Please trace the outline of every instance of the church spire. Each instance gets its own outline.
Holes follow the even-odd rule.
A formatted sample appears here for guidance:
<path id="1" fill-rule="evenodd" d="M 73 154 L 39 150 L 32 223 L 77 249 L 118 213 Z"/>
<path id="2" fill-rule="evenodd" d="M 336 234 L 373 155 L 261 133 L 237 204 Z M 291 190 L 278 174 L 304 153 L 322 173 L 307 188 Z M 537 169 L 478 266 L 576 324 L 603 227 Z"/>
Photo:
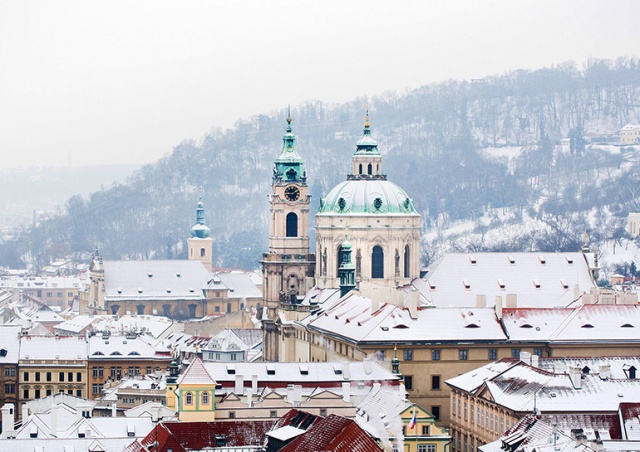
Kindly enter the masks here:
<path id="1" fill-rule="evenodd" d="M 281 152 L 275 161 L 273 178 L 273 182 L 300 182 L 304 183 L 306 180 L 306 173 L 303 160 L 297 152 L 295 148 L 295 143 L 296 137 L 292 132 L 291 122 L 292 122 L 290 107 L 289 106 L 286 120 L 287 124 L 286 132 L 283 136 L 283 147 Z"/>
<path id="2" fill-rule="evenodd" d="M 191 229 L 191 233 L 192 237 L 201 238 L 205 238 L 209 237 L 210 230 L 205 224 L 205 216 L 204 205 L 200 197 L 198 204 L 197 205 L 196 212 L 196 223 Z"/>

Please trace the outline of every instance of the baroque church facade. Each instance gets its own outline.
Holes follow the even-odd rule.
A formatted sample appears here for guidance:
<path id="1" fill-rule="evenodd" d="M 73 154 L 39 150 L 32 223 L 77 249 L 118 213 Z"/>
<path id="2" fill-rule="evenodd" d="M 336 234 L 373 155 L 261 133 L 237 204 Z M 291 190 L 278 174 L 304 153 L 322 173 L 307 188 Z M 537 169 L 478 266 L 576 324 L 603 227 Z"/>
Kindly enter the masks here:
<path id="1" fill-rule="evenodd" d="M 320 202 L 320 208 L 316 215 L 316 254 L 310 254 L 308 233 L 310 197 L 307 192 L 308 188 L 304 161 L 297 152 L 289 118 L 282 151 L 275 161 L 270 199 L 270 223 L 269 252 L 263 254 L 262 262 L 264 303 L 267 311 L 263 319 L 264 338 L 263 353 L 266 361 L 288 361 L 297 359 L 288 339 L 296 332 L 291 323 L 302 319 L 314 310 L 314 304 L 306 299 L 312 291 L 322 291 L 326 295 L 344 293 L 362 282 L 371 282 L 390 289 L 408 285 L 419 276 L 420 215 L 416 211 L 412 200 L 402 188 L 387 179 L 378 145 L 371 135 L 371 127 L 367 110 L 362 139 L 357 142 L 347 180 L 338 184 Z"/>

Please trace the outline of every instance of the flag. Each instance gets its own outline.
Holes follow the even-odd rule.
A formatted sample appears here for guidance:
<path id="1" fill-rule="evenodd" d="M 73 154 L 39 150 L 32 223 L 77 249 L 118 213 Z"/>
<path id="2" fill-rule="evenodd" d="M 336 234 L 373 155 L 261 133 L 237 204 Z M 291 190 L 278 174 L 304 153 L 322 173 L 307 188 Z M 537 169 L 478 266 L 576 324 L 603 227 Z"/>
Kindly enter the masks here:
<path id="1" fill-rule="evenodd" d="M 414 411 L 413 416 L 409 424 L 409 429 L 412 430 L 413 430 L 416 424 L 417 418 L 417 413 L 414 407 Z"/>

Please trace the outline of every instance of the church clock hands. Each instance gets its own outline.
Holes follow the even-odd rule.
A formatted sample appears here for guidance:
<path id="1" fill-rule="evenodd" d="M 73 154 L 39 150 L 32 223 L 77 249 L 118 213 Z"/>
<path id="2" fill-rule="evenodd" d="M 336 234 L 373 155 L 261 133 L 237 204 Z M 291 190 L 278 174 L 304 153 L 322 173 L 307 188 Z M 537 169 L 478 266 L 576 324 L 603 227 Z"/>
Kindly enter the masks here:
<path id="1" fill-rule="evenodd" d="M 294 186 L 290 186 L 285 189 L 284 193 L 285 197 L 288 201 L 293 202 L 299 199 L 300 195 L 300 192 L 298 188 Z"/>

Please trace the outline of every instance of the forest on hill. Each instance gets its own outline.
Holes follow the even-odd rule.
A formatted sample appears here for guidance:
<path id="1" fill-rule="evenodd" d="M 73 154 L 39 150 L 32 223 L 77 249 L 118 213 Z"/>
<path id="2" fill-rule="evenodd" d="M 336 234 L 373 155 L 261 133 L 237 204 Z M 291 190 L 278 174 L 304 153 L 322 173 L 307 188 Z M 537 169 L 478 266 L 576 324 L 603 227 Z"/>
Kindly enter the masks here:
<path id="1" fill-rule="evenodd" d="M 422 216 L 424 235 L 423 265 L 447 250 L 575 251 L 581 246 L 585 230 L 594 242 L 622 237 L 625 213 L 640 209 L 639 147 L 617 145 L 615 134 L 627 123 L 640 123 L 640 60 L 622 57 L 615 61 L 591 60 L 580 66 L 572 62 L 537 70 L 521 70 L 471 81 L 446 81 L 403 93 L 391 92 L 368 99 L 373 135 L 382 151 L 385 173 L 408 192 Z M 87 259 L 96 247 L 105 259 L 166 259 L 186 257 L 186 239 L 195 220 L 195 207 L 200 195 L 206 207 L 206 221 L 214 241 L 215 266 L 257 269 L 261 253 L 267 248 L 268 204 L 273 163 L 281 148 L 287 113 L 284 109 L 238 121 L 231 129 L 212 129 L 200 139 L 186 140 L 176 146 L 171 154 L 136 171 L 131 178 L 86 196 L 71 196 L 59 212 L 23 228 L 0 244 L 0 265 L 40 267 L 57 258 Z M 315 101 L 292 107 L 293 131 L 297 136 L 296 149 L 305 160 L 314 212 L 323 194 L 346 177 L 355 145 L 362 133 L 365 99 L 359 98 L 343 104 L 331 104 Z M 463 233 L 447 234 L 447 230 L 464 221 L 473 225 Z"/>

